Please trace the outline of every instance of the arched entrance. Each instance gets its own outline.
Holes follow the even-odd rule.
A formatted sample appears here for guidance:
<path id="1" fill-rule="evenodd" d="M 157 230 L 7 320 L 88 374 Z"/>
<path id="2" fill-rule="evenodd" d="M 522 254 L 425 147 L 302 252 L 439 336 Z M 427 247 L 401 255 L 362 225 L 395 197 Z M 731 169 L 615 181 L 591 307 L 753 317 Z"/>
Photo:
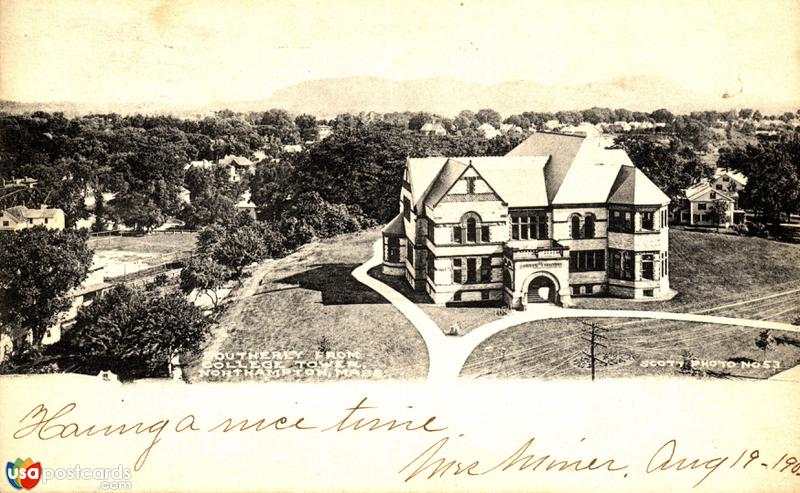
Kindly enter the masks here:
<path id="1" fill-rule="evenodd" d="M 543 274 L 541 274 L 534 276 L 528 285 L 526 296 L 528 303 L 556 303 L 558 296 L 556 284 L 551 278 Z"/>

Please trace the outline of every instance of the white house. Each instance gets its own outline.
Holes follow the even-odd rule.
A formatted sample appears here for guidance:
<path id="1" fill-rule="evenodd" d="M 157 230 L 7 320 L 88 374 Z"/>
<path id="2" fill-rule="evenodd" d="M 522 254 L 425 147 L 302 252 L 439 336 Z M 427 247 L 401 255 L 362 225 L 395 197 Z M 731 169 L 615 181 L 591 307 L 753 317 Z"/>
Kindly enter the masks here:
<path id="1" fill-rule="evenodd" d="M 712 180 L 704 180 L 683 191 L 685 196 L 679 207 L 674 213 L 673 221 L 690 225 L 721 227 L 727 227 L 744 221 L 744 211 L 739 208 L 739 192 L 747 185 L 747 178 L 740 173 L 722 168 L 717 168 Z"/>
<path id="2" fill-rule="evenodd" d="M 14 206 L 6 209 L 0 213 L 0 231 L 14 231 L 37 226 L 43 226 L 49 229 L 64 229 L 65 225 L 65 219 L 64 212 L 60 209 L 43 206 L 37 209 L 32 209 L 22 206 Z"/>

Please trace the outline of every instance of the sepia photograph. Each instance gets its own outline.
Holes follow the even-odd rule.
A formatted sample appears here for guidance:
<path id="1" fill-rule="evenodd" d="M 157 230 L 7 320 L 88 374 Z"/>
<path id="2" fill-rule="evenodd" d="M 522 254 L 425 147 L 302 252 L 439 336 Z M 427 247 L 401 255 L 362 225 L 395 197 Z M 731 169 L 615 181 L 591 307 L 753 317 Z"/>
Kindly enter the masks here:
<path id="1" fill-rule="evenodd" d="M 795 491 L 800 488 L 800 220 L 800 4 L 796 0 L 610 1 L 414 0 L 186 1 L 0 0 L 0 401 L 0 460 L 7 462 L 2 489 L 57 491 Z M 267 442 L 281 449 L 281 459 L 254 452 Z M 228 483 L 216 475 L 229 468 L 241 479 Z"/>

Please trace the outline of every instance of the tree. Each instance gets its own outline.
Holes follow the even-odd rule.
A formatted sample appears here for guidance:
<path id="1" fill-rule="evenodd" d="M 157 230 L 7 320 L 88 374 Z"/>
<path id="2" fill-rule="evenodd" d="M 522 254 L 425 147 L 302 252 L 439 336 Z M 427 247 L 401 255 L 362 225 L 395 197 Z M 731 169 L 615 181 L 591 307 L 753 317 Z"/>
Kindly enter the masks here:
<path id="1" fill-rule="evenodd" d="M 744 108 L 740 110 L 738 116 L 742 119 L 749 119 L 753 114 L 753 109 Z"/>
<path id="2" fill-rule="evenodd" d="M 266 257 L 271 253 L 262 238 L 259 229 L 254 225 L 241 226 L 236 224 L 227 227 L 216 226 L 204 229 L 198 237 L 198 254 L 210 258 L 234 273 L 235 278 L 240 279 L 245 267 Z"/>
<path id="3" fill-rule="evenodd" d="M 92 304 L 81 308 L 77 314 L 75 326 L 64 334 L 62 345 L 87 372 L 95 372 L 102 369 L 110 370 L 124 378 L 167 376 L 170 362 L 176 355 L 197 350 L 208 335 L 210 321 L 203 317 L 199 309 L 190 303 L 179 293 L 171 293 L 161 296 L 118 285 Z"/>
<path id="4" fill-rule="evenodd" d="M 495 127 L 495 128 L 499 128 L 502 121 L 501 115 L 496 111 L 492 109 L 480 109 L 475 115 L 475 117 L 480 124 L 488 123 Z"/>
<path id="5" fill-rule="evenodd" d="M 740 205 L 752 209 L 777 231 L 783 215 L 793 213 L 800 209 L 800 137 L 793 135 L 770 141 L 763 140 L 756 144 L 749 144 L 743 147 L 721 149 L 718 166 L 739 171 L 749 179 L 746 186 L 740 194 Z"/>
<path id="6" fill-rule="evenodd" d="M 681 198 L 685 189 L 705 178 L 710 178 L 713 174 L 713 169 L 703 164 L 692 147 L 681 143 L 677 140 L 666 140 L 644 135 L 626 134 L 616 138 L 615 144 L 625 149 L 635 166 L 643 171 L 653 182 L 657 186 L 674 201 Z"/>
<path id="7" fill-rule="evenodd" d="M 721 224 L 727 221 L 728 215 L 728 202 L 722 199 L 715 199 L 711 205 L 708 213 L 715 225 L 718 233 Z"/>
<path id="8" fill-rule="evenodd" d="M 187 294 L 191 293 L 193 290 L 197 290 L 197 295 L 204 294 L 210 299 L 213 304 L 214 308 L 217 308 L 219 300 L 217 290 L 222 287 L 226 279 L 230 278 L 230 271 L 226 268 L 218 263 L 212 258 L 197 255 L 191 258 L 184 266 L 180 274 L 180 287 L 183 292 Z"/>
<path id="9" fill-rule="evenodd" d="M 46 229 L 41 226 L 13 232 L 0 232 L 0 323 L 32 331 L 32 346 L 38 348 L 47 330 L 53 323 L 58 314 L 69 307 L 71 300 L 67 295 L 70 290 L 78 286 L 85 278 L 92 261 L 93 254 L 86 244 L 87 234 L 83 231 Z"/>
<path id="10" fill-rule="evenodd" d="M 295 125 L 300 133 L 301 139 L 305 142 L 314 141 L 318 138 L 319 132 L 316 117 L 306 114 L 301 114 L 295 118 Z"/>
<path id="11" fill-rule="evenodd" d="M 424 125 L 432 120 L 432 115 L 428 113 L 424 112 L 419 112 L 410 117 L 408 123 L 408 127 L 410 130 L 419 131 Z"/>

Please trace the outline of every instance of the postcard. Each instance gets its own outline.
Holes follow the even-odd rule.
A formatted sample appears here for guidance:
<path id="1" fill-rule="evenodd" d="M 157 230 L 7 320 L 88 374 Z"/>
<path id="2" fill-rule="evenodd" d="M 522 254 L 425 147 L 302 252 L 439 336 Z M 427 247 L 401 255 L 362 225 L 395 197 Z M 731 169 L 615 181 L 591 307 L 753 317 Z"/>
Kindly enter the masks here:
<path id="1" fill-rule="evenodd" d="M 396 2 L 336 1 L 4 1 L 0 5 L 0 456 L 5 463 L 1 491 L 608 491 L 788 492 L 800 490 L 800 4 L 793 1 L 634 2 L 457 0 Z"/>

